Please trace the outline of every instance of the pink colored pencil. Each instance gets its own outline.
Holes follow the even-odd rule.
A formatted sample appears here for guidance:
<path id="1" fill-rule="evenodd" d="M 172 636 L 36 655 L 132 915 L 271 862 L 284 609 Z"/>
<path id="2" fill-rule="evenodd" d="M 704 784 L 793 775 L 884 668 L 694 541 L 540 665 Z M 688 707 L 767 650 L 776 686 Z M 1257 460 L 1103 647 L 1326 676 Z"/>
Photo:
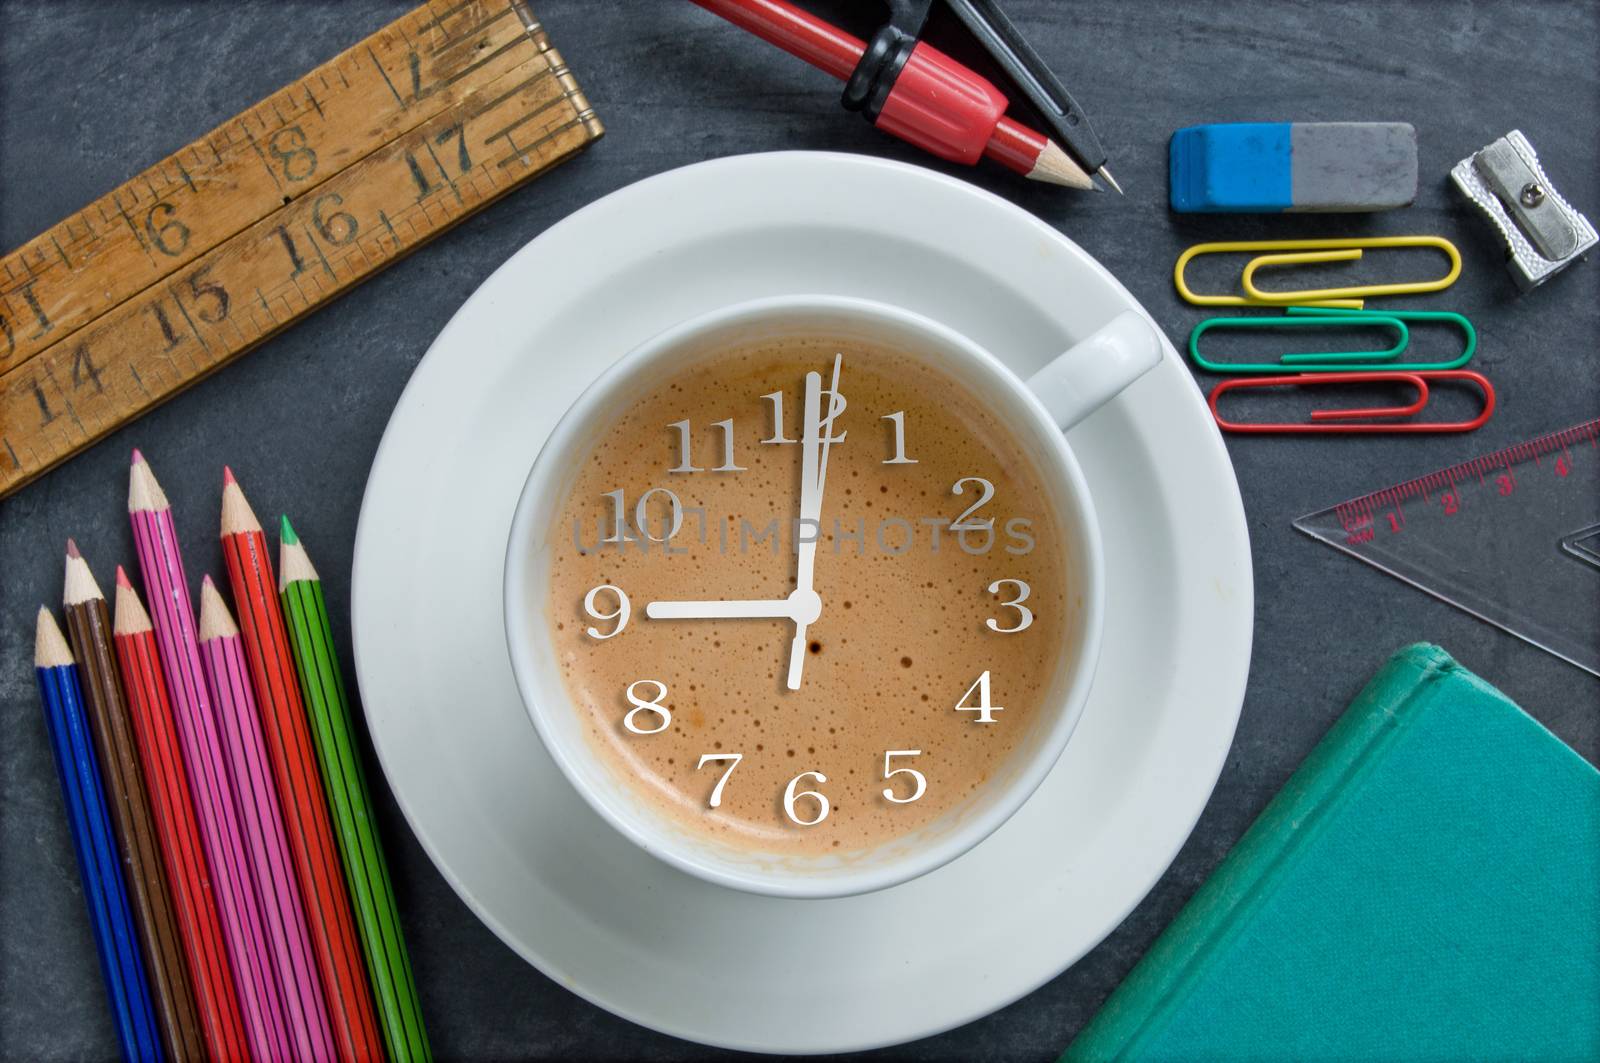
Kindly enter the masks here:
<path id="1" fill-rule="evenodd" d="M 257 893 L 261 897 L 277 981 L 288 1011 L 297 1060 L 331 1061 L 335 1058 L 332 1033 L 306 921 L 306 917 L 285 834 L 278 789 L 270 767 L 239 629 L 209 575 L 202 582 L 199 616 L 199 645 L 208 687 L 220 726 L 233 787 L 245 826 L 244 840 Z"/>
<path id="2" fill-rule="evenodd" d="M 170 505 L 138 449 L 132 452 L 129 500 L 130 519 L 156 641 L 159 649 L 211 879 L 252 1057 L 265 1062 L 292 1058 L 286 1013 L 274 973 L 261 907 L 250 878 L 241 819 L 230 783 L 213 705 L 203 675 L 192 607 Z"/>

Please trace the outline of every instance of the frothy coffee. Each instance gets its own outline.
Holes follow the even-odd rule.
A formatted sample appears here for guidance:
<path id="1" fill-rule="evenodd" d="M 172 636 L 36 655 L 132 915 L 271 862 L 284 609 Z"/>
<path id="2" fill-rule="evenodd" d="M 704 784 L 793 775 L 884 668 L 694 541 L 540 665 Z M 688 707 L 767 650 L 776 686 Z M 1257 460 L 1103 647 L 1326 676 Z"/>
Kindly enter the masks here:
<path id="1" fill-rule="evenodd" d="M 557 660 L 589 739 L 622 785 L 682 827 L 738 849 L 787 854 L 851 854 L 915 832 L 969 807 L 1039 729 L 1068 663 L 1061 659 L 1083 605 L 1066 578 L 1074 546 L 1064 541 L 1039 472 L 1001 420 L 962 384 L 908 354 L 835 337 L 815 336 L 701 353 L 601 426 L 557 510 L 548 611 Z M 660 619 L 647 616 L 648 603 L 786 599 L 797 587 L 797 541 L 815 539 L 814 584 L 822 610 L 805 632 L 799 690 L 786 689 L 796 625 L 791 619 Z M 818 372 L 826 390 L 840 353 L 838 401 L 822 391 L 819 410 L 833 412 L 820 518 L 799 525 L 807 373 Z M 964 512 L 969 531 L 950 530 Z"/>

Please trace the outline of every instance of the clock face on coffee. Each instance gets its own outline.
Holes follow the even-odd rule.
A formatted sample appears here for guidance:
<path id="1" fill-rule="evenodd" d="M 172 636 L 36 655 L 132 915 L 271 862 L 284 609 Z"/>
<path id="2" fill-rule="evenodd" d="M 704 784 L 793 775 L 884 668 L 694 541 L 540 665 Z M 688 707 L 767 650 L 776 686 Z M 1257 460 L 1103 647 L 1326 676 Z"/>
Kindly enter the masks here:
<path id="1" fill-rule="evenodd" d="M 559 507 L 548 616 L 564 682 L 601 757 L 638 797 L 689 829 L 742 849 L 845 854 L 915 832 L 975 801 L 1038 731 L 1065 663 L 1059 658 L 1080 604 L 1066 579 L 1073 544 L 1064 542 L 1039 473 L 1005 423 L 973 391 L 915 355 L 825 336 L 700 352 L 593 431 L 594 442 Z"/>

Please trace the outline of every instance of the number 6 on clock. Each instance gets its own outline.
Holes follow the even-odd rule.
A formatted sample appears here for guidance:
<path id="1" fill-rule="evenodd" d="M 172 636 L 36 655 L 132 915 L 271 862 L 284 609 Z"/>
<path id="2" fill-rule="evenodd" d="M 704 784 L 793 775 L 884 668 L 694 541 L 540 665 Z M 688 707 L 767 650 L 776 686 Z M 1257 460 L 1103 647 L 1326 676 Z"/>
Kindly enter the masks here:
<path id="1" fill-rule="evenodd" d="M 828 798 L 819 791 L 796 791 L 797 784 L 808 777 L 815 778 L 818 783 L 827 783 L 827 778 L 823 773 L 814 771 L 805 771 L 790 780 L 783 795 L 783 808 L 789 819 L 801 826 L 814 826 L 827 818 L 831 807 Z M 817 815 L 809 820 L 801 819 L 796 813 L 795 803 L 798 798 L 807 796 L 814 798 L 818 806 Z"/>
<path id="2" fill-rule="evenodd" d="M 712 790 L 707 807 L 714 808 L 720 807 L 723 791 L 733 771 L 738 765 L 742 759 L 742 753 L 725 753 L 723 754 L 703 754 L 696 766 L 697 770 L 704 767 L 708 762 L 723 761 L 729 761 L 728 766 Z"/>

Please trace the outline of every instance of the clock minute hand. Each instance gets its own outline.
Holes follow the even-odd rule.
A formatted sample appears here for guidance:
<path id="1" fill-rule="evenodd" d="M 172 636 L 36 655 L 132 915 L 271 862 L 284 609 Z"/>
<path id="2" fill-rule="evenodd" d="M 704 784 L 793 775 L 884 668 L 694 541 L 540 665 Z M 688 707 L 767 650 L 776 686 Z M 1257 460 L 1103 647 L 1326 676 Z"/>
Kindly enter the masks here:
<path id="1" fill-rule="evenodd" d="M 796 529 L 797 551 L 796 596 L 804 594 L 814 601 L 820 615 L 820 601 L 813 588 L 816 540 L 820 533 L 819 521 L 822 497 L 820 458 L 822 426 L 821 409 L 821 378 L 818 372 L 807 373 L 805 381 L 799 525 Z M 804 622 L 796 618 L 796 630 L 792 641 L 786 685 L 789 690 L 799 690 L 803 668 L 807 628 L 814 615 Z"/>

